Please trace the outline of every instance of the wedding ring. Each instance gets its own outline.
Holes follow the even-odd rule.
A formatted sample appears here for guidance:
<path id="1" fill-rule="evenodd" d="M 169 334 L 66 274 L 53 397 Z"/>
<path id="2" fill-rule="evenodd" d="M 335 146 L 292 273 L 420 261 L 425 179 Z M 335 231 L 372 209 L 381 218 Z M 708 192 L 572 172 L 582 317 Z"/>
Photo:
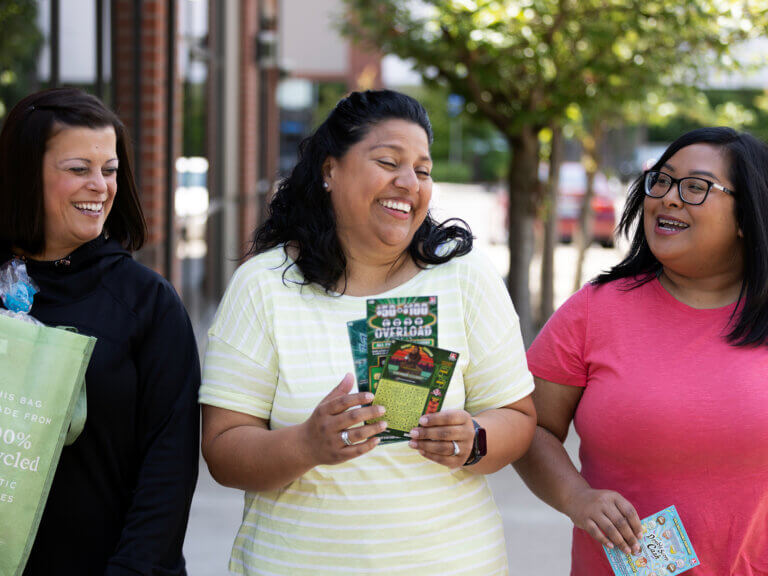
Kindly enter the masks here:
<path id="1" fill-rule="evenodd" d="M 349 439 L 349 435 L 348 430 L 345 430 L 341 432 L 341 438 L 343 442 L 346 446 L 352 446 L 352 442 Z"/>
<path id="2" fill-rule="evenodd" d="M 454 450 L 452 455 L 454 456 L 458 456 L 460 452 L 460 448 L 457 442 L 455 441 L 451 441 L 453 445 Z"/>

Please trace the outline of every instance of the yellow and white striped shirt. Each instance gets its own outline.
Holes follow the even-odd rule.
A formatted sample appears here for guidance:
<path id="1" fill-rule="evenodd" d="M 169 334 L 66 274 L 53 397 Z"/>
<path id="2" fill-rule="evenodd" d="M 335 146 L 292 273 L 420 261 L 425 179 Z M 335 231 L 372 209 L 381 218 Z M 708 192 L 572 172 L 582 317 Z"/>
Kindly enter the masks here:
<path id="1" fill-rule="evenodd" d="M 490 575 L 508 573 L 502 521 L 484 476 L 447 468 L 424 458 L 404 442 L 378 446 L 366 455 L 336 466 L 318 466 L 281 490 L 245 494 L 244 517 L 232 550 L 230 572 L 252 575 L 382 574 Z M 229 286 L 210 330 L 199 402 L 268 419 L 273 430 L 303 422 L 346 372 L 354 373 L 346 322 L 365 317 L 367 297 L 329 295 L 316 286 L 300 286 L 290 281 L 301 277 L 295 265 L 282 275 L 290 263 L 280 246 L 254 257 L 238 269 Z M 461 354 L 442 408 L 463 408 L 473 414 L 515 402 L 533 392 L 533 383 L 526 361 L 518 320 L 501 278 L 486 259 L 474 252 L 422 271 L 407 282 L 375 297 L 438 296 L 438 346 Z"/>

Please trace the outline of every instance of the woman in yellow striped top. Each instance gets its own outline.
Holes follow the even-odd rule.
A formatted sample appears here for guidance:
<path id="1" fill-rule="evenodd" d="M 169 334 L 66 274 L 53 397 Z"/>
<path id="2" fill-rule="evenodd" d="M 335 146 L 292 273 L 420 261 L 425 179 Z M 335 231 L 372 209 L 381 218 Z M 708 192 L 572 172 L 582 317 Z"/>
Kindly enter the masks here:
<path id="1" fill-rule="evenodd" d="M 531 377 L 526 364 L 518 320 L 500 277 L 472 248 L 472 236 L 463 226 L 436 223 L 427 213 L 431 194 L 430 124 L 423 106 L 408 96 L 389 91 L 368 91 L 343 98 L 319 129 L 302 144 L 298 164 L 282 184 L 270 206 L 269 220 L 256 232 L 250 258 L 234 275 L 210 331 L 200 398 L 203 408 L 203 454 L 217 482 L 246 490 L 243 521 L 233 547 L 229 571 L 236 574 L 507 574 L 507 562 L 501 520 L 484 476 L 519 458 L 528 449 L 535 426 Z M 379 445 L 377 435 L 386 423 L 362 424 L 381 413 L 369 393 L 355 391 L 346 323 L 364 316 L 367 296 L 381 297 L 438 295 L 439 345 L 461 354 L 441 411 L 423 418 L 408 442 Z M 477 438 L 485 434 L 488 451 L 479 450 Z"/>

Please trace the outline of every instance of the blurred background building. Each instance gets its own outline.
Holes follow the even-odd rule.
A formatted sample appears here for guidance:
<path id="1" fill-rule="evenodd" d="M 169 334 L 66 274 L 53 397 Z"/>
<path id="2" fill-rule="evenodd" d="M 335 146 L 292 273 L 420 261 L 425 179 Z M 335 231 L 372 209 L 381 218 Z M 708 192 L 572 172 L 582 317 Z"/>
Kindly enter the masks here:
<path id="1" fill-rule="evenodd" d="M 349 89 L 381 87 L 381 56 L 353 47 L 333 26 L 335 15 L 343 9 L 340 0 L 226 0 L 21 0 L 5 3 L 0 25 L 5 41 L 0 41 L 0 119 L 24 94 L 47 87 L 78 86 L 98 96 L 118 113 L 134 139 L 134 168 L 149 227 L 149 240 L 137 257 L 173 281 L 198 324 L 205 324 L 246 249 L 252 232 L 264 214 L 266 200 L 278 177 L 295 163 L 297 143 L 315 127 L 319 118 Z"/>
<path id="2" fill-rule="evenodd" d="M 436 182 L 479 185 L 499 198 L 489 236 L 499 243 L 505 243 L 505 179 L 510 155 L 506 139 L 477 111 L 477 106 L 429 79 L 429 69 L 416 72 L 408 62 L 380 50 L 355 44 L 340 32 L 350 2 L 330 0 L 6 0 L 0 13 L 0 123 L 8 108 L 29 91 L 52 86 L 75 85 L 96 94 L 117 111 L 134 139 L 136 175 L 150 229 L 149 242 L 137 257 L 174 281 L 198 326 L 205 326 L 231 275 L 247 248 L 250 235 L 263 216 L 270 191 L 295 162 L 298 143 L 317 126 L 341 96 L 353 89 L 393 87 L 417 96 L 429 110 L 435 132 L 433 176 Z M 602 138 L 601 170 L 610 184 L 597 191 L 607 215 L 612 196 L 620 195 L 625 183 L 677 135 L 701 123 L 660 102 L 655 117 L 610 128 Z M 755 73 L 713 71 L 702 90 L 719 121 L 738 124 L 764 138 L 768 137 L 768 79 L 764 65 Z M 578 184 L 563 192 L 559 239 L 570 240 L 584 185 Z M 569 163 L 564 185 L 583 181 L 583 147 L 567 126 L 563 160 Z M 740 53 L 765 60 L 768 44 L 764 37 L 745 44 Z M 605 227 L 609 230 L 617 214 L 606 216 Z M 595 238 L 604 245 L 612 243 L 604 235 Z"/>
<path id="3" fill-rule="evenodd" d="M 383 50 L 354 44 L 340 32 L 351 0 L 0 0 L 0 120 L 21 97 L 34 90 L 61 85 L 78 86 L 99 96 L 121 116 L 134 139 L 136 175 L 150 230 L 149 243 L 136 257 L 169 278 L 181 293 L 202 343 L 215 306 L 245 251 L 252 231 L 264 216 L 266 203 L 277 182 L 295 163 L 298 143 L 313 130 L 348 90 L 393 87 L 417 97 L 428 109 L 434 130 L 433 208 L 439 219 L 459 215 L 469 222 L 480 246 L 504 275 L 510 270 L 508 227 L 510 147 L 507 140 L 474 103 L 439 81 L 431 66 L 413 67 L 420 53 L 399 58 Z M 620 120 L 604 130 L 599 146 L 600 165 L 591 206 L 596 221 L 582 272 L 573 239 L 586 194 L 585 121 L 569 107 L 558 121 L 565 139 L 554 215 L 558 240 L 549 274 L 556 306 L 563 302 L 577 285 L 618 262 L 627 246 L 613 243 L 610 233 L 620 215 L 627 184 L 677 136 L 700 125 L 727 124 L 768 139 L 768 48 L 764 23 L 758 24 L 752 40 L 734 50 L 734 58 L 757 64 L 714 70 L 675 102 L 675 90 L 650 95 L 622 112 Z M 504 521 L 513 574 L 561 575 L 568 570 L 569 521 L 534 498 L 508 467 L 491 478 Z M 203 466 L 193 506 L 185 551 L 191 575 L 212 576 L 222 574 L 242 510 L 241 494 L 217 487 Z M 536 215 L 536 255 L 531 259 L 529 287 L 534 300 L 546 287 L 541 214 Z M 539 184 L 547 179 L 553 132 L 540 129 Z M 414 0 L 408 6 L 420 11 L 428 4 L 449 11 L 453 3 Z M 529 6 L 521 16 L 547 18 Z M 726 0 L 721 4 L 733 12 L 743 3 Z M 567 449 L 575 457 L 578 444 L 572 435 Z M 723 29 L 721 19 L 712 19 L 711 27 Z M 630 20 L 634 4 L 626 0 Z M 464 7 L 483 3 L 455 2 Z M 547 320 L 542 308 L 537 321 Z"/>

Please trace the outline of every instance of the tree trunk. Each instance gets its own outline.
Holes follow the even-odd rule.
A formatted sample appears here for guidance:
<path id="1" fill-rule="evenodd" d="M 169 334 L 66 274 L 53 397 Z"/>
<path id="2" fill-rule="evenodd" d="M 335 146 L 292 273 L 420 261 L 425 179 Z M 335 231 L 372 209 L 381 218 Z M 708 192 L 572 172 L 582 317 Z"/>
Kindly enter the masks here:
<path id="1" fill-rule="evenodd" d="M 586 175 L 586 189 L 582 201 L 579 222 L 576 235 L 577 259 L 572 292 L 578 291 L 582 287 L 583 268 L 586 252 L 592 240 L 592 210 L 591 203 L 594 193 L 594 172 L 588 171 Z"/>
<path id="2" fill-rule="evenodd" d="M 583 280 L 583 271 L 586 252 L 592 241 L 592 225 L 593 219 L 592 200 L 594 196 L 594 183 L 599 164 L 599 149 L 602 136 L 602 131 L 598 121 L 592 125 L 592 133 L 583 139 L 584 153 L 583 163 L 586 171 L 586 187 L 581 206 L 579 224 L 577 231 L 577 262 L 572 292 L 576 292 L 581 288 Z"/>
<path id="3" fill-rule="evenodd" d="M 508 219 L 509 225 L 508 241 L 510 261 L 508 281 L 508 289 L 520 319 L 521 329 L 526 346 L 531 343 L 535 334 L 531 306 L 529 279 L 529 271 L 534 248 L 533 227 L 535 216 L 535 210 L 540 188 L 538 177 L 539 144 L 537 131 L 532 127 L 526 127 L 520 134 L 509 137 L 511 156 L 508 179 L 509 193 Z"/>
<path id="4" fill-rule="evenodd" d="M 552 132 L 551 149 L 549 161 L 549 171 L 545 194 L 544 238 L 542 252 L 540 306 L 539 311 L 538 326 L 542 327 L 554 312 L 554 253 L 557 242 L 557 207 L 559 176 L 562 159 L 562 128 L 558 125 L 552 125 Z"/>

